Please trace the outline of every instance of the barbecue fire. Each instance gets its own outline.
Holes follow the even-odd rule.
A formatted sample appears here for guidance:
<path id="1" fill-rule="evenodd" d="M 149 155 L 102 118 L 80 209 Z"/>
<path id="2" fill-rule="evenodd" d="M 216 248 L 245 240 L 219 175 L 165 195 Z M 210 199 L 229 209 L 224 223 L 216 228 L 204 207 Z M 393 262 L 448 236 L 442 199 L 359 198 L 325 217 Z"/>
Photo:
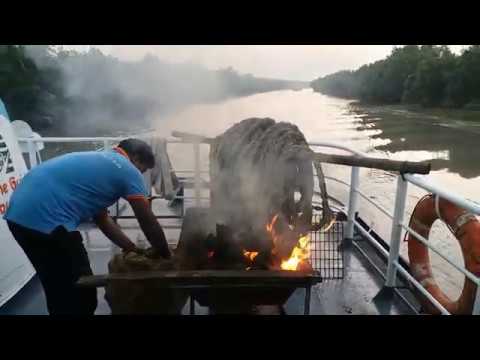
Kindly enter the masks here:
<path id="1" fill-rule="evenodd" d="M 274 226 L 279 217 L 279 214 L 277 214 L 272 218 L 271 222 L 266 225 L 266 229 L 269 234 L 271 235 L 274 247 L 273 245 L 273 248 L 272 253 L 275 254 L 278 240 L 276 232 L 274 228 Z"/>
<path id="2" fill-rule="evenodd" d="M 283 260 L 280 266 L 282 270 L 296 271 L 301 263 L 305 261 L 308 262 L 310 255 L 310 236 L 307 234 L 299 238 L 297 243 L 291 252 L 290 256 L 287 260 Z M 272 218 L 271 222 L 266 225 L 267 232 L 271 235 L 273 243 L 273 248 L 272 252 L 274 255 L 278 253 L 277 248 L 279 245 L 279 234 L 277 234 L 274 227 L 279 217 L 279 214 L 277 214 Z"/>
<path id="3" fill-rule="evenodd" d="M 310 243 L 310 237 L 311 236 L 307 235 L 300 238 L 295 248 L 294 248 L 290 257 L 288 260 L 282 262 L 281 269 L 284 270 L 296 271 L 299 265 L 303 261 L 308 261 L 310 255 L 310 251 L 309 247 Z"/>
<path id="4" fill-rule="evenodd" d="M 258 252 L 253 252 L 255 251 L 250 252 L 245 250 L 243 252 L 244 256 L 250 260 L 251 261 L 253 261 L 258 254 Z"/>
<path id="5" fill-rule="evenodd" d="M 272 219 L 272 221 L 268 224 L 266 226 L 267 231 L 270 233 L 274 232 L 273 231 L 273 228 L 279 216 L 279 214 L 276 214 Z"/>
<path id="6" fill-rule="evenodd" d="M 324 233 L 328 232 L 329 229 L 334 225 L 335 225 L 336 221 L 336 217 L 334 216 L 331 220 L 329 224 L 323 227 L 323 229 L 318 229 L 320 230 Z M 314 227 L 315 230 L 318 230 L 316 229 L 318 228 Z"/>

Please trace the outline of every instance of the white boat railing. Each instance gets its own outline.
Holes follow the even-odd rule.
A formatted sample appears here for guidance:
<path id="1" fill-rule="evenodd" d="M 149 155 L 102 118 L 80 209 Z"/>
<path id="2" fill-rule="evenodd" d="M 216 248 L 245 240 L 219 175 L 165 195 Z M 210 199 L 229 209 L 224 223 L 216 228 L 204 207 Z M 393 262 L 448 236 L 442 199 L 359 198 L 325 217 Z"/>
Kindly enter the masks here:
<path id="1" fill-rule="evenodd" d="M 476 298 L 473 310 L 474 315 L 480 315 L 480 278 L 450 257 L 442 253 L 440 249 L 432 244 L 426 239 L 417 233 L 404 222 L 406 198 L 409 183 L 452 202 L 458 206 L 471 212 L 476 215 L 480 215 L 480 205 L 466 199 L 430 182 L 423 176 L 407 174 L 397 176 L 396 194 L 393 214 L 372 200 L 359 190 L 360 178 L 360 169 L 356 167 L 351 167 L 350 183 L 334 178 L 326 177 L 327 180 L 334 180 L 349 187 L 349 195 L 346 234 L 346 238 L 354 239 L 355 228 L 376 248 L 388 258 L 385 286 L 393 289 L 397 283 L 397 272 L 399 272 L 406 278 L 443 314 L 450 314 L 410 273 L 407 269 L 402 266 L 399 261 L 402 236 L 403 231 L 410 233 L 427 247 L 439 255 L 457 270 L 461 272 L 477 286 Z M 360 196 L 393 220 L 390 235 L 390 251 L 385 250 L 373 237 L 356 219 Z M 30 167 L 37 166 L 37 154 L 35 142 L 49 143 L 100 142 L 105 149 L 126 137 L 46 137 L 44 138 L 18 138 L 19 142 L 27 142 L 29 151 Z M 193 173 L 195 205 L 199 205 L 202 199 L 201 194 L 201 174 L 209 171 L 200 169 L 200 143 L 173 139 L 169 139 L 166 144 L 191 144 L 194 158 L 194 170 L 184 169 L 180 172 Z M 363 153 L 339 144 L 328 142 L 309 142 L 310 147 L 326 147 L 345 151 L 358 156 L 366 156 Z M 148 134 L 142 137 L 148 138 Z"/>
<path id="2" fill-rule="evenodd" d="M 447 309 L 438 302 L 399 262 L 399 253 L 403 230 L 410 233 L 427 247 L 439 255 L 454 268 L 462 273 L 477 286 L 475 301 L 472 314 L 480 316 L 480 278 L 469 271 L 450 257 L 444 254 L 435 246 L 404 223 L 405 207 L 408 185 L 410 183 L 431 193 L 439 196 L 476 215 L 480 215 L 480 205 L 464 198 L 430 182 L 424 176 L 407 174 L 397 176 L 397 183 L 394 210 L 393 214 L 374 202 L 359 190 L 359 171 L 358 167 L 352 167 L 348 210 L 348 217 L 346 237 L 353 238 L 355 228 L 359 230 L 370 242 L 388 258 L 388 263 L 385 286 L 391 288 L 396 286 L 397 270 L 406 278 L 443 314 L 450 314 Z M 358 209 L 358 199 L 359 195 L 371 203 L 383 213 L 392 219 L 392 224 L 390 242 L 390 251 L 388 252 L 354 219 Z M 358 156 L 365 156 L 365 154 L 342 145 L 323 142 L 308 143 L 313 147 L 323 147 L 341 149 Z"/>

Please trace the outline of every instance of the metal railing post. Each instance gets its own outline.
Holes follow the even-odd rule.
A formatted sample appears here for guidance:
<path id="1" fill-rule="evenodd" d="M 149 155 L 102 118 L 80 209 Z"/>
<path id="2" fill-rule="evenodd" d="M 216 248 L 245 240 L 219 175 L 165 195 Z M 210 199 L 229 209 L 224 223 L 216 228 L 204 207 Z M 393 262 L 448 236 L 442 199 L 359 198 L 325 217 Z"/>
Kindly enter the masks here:
<path id="1" fill-rule="evenodd" d="M 201 189 L 200 168 L 200 143 L 198 142 L 194 142 L 193 144 L 194 156 L 194 177 L 195 199 L 195 206 L 198 207 L 200 206 Z"/>
<path id="2" fill-rule="evenodd" d="M 36 154 L 35 145 L 33 141 L 29 140 L 28 139 L 27 144 L 29 152 L 29 156 L 30 168 L 31 169 L 37 165 L 37 161 Z"/>
<path id="3" fill-rule="evenodd" d="M 480 315 L 480 286 L 477 286 L 476 295 L 476 296 L 473 308 L 472 315 Z"/>
<path id="4" fill-rule="evenodd" d="M 345 238 L 349 239 L 353 239 L 354 233 L 354 225 L 355 215 L 357 211 L 358 205 L 358 194 L 357 192 L 359 184 L 359 167 L 352 167 L 351 174 L 350 190 L 349 199 L 348 214 L 348 218 Z"/>
<path id="5" fill-rule="evenodd" d="M 392 223 L 390 247 L 386 281 L 385 285 L 388 287 L 394 287 L 396 284 L 396 276 L 397 270 L 395 264 L 398 260 L 402 233 L 402 225 L 404 216 L 407 192 L 408 186 L 408 182 L 404 180 L 402 176 L 400 175 L 397 180 L 397 184 L 394 213 Z"/>

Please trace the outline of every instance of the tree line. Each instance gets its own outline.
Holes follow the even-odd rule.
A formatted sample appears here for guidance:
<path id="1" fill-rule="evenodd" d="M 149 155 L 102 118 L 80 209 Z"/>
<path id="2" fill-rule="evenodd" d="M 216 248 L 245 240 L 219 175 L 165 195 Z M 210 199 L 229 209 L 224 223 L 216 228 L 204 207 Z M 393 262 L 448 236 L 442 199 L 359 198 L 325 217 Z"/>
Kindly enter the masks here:
<path id="1" fill-rule="evenodd" d="M 358 99 L 366 103 L 393 104 L 419 104 L 425 107 L 480 108 L 480 45 L 473 45 L 463 50 L 460 55 L 456 55 L 446 46 L 424 45 L 410 45 L 394 48 L 389 56 L 384 59 L 361 67 L 354 71 L 342 71 L 319 78 L 311 82 L 311 86 L 315 91 L 334 96 Z"/>
<path id="2" fill-rule="evenodd" d="M 146 125 L 151 118 L 191 104 L 218 101 L 229 97 L 250 95 L 256 93 L 276 90 L 308 87 L 308 83 L 254 77 L 250 74 L 241 74 L 231 68 L 211 70 L 196 64 L 174 64 L 165 62 L 153 55 L 146 55 L 143 59 L 136 61 L 124 61 L 105 54 L 93 47 L 87 52 L 79 52 L 48 45 L 42 46 L 0 45 L 0 96 L 7 107 L 12 119 L 26 120 L 34 129 L 45 128 L 62 129 L 74 133 L 94 132 L 99 129 L 123 130 L 133 127 L 139 128 Z"/>

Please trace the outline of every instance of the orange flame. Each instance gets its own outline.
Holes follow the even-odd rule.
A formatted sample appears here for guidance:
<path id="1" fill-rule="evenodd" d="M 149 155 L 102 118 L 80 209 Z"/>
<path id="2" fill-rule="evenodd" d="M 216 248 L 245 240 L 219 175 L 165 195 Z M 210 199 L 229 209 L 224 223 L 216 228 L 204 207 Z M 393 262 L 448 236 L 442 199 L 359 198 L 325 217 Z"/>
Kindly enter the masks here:
<path id="1" fill-rule="evenodd" d="M 270 233 L 272 233 L 274 224 L 275 224 L 279 216 L 279 214 L 276 214 L 272 219 L 272 221 L 266 225 L 266 230 Z"/>
<path id="2" fill-rule="evenodd" d="M 281 269 L 293 271 L 297 270 L 299 264 L 303 261 L 308 260 L 310 253 L 310 235 L 300 237 L 298 243 L 292 251 L 290 258 L 288 260 L 282 261 L 281 265 Z"/>
<path id="3" fill-rule="evenodd" d="M 243 251 L 244 256 L 248 258 L 251 261 L 253 261 L 258 254 L 258 252 L 253 252 L 253 251 L 251 252 L 244 250 Z"/>
<path id="4" fill-rule="evenodd" d="M 295 247 L 292 251 L 289 258 L 281 262 L 281 269 L 285 270 L 296 271 L 303 260 L 304 261 L 308 261 L 310 254 L 310 235 L 306 235 L 300 237 Z M 276 214 L 272 219 L 271 222 L 266 225 L 266 230 L 271 234 L 274 247 L 271 253 L 276 254 L 276 248 L 278 241 L 278 236 L 274 230 L 274 226 L 280 214 Z"/>
<path id="5" fill-rule="evenodd" d="M 328 230 L 337 222 L 335 221 L 337 220 L 333 219 L 328 226 L 327 225 L 325 229 L 323 229 L 323 232 L 328 232 Z"/>
<path id="6" fill-rule="evenodd" d="M 331 227 L 335 225 L 336 221 L 336 217 L 333 217 L 329 224 L 325 226 L 324 227 L 322 230 L 323 233 L 329 232 L 327 231 L 330 230 Z"/>
<path id="7" fill-rule="evenodd" d="M 275 247 L 278 241 L 277 239 L 277 235 L 274 230 L 274 226 L 277 220 L 278 220 L 279 214 L 276 214 L 272 219 L 270 223 L 267 223 L 266 228 L 267 232 L 271 234 L 274 246 L 273 252 L 275 255 L 276 249 L 275 251 Z"/>

